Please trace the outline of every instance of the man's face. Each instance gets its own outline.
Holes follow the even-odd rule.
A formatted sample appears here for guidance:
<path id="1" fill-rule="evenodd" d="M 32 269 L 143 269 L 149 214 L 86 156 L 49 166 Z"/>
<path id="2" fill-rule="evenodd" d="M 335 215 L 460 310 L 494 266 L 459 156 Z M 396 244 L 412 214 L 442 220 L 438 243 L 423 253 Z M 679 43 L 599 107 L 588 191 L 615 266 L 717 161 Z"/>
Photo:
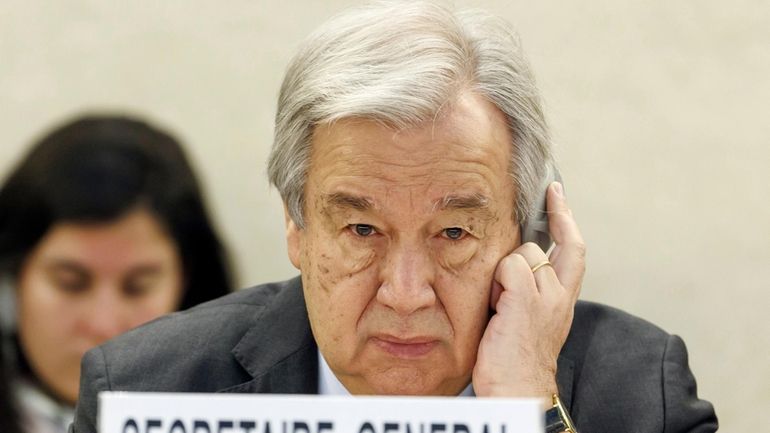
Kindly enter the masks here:
<path id="1" fill-rule="evenodd" d="M 300 230 L 289 220 L 287 236 L 291 261 L 301 271 L 310 322 L 321 352 L 339 380 L 353 394 L 457 394 L 469 383 L 480 339 L 487 323 L 491 283 L 497 262 L 519 244 L 519 232 L 513 220 L 514 186 L 508 172 L 511 144 L 505 117 L 496 107 L 474 94 L 466 93 L 441 118 L 420 127 L 398 132 L 370 120 L 349 119 L 317 127 L 313 135 L 311 160 L 306 187 L 305 229 Z"/>

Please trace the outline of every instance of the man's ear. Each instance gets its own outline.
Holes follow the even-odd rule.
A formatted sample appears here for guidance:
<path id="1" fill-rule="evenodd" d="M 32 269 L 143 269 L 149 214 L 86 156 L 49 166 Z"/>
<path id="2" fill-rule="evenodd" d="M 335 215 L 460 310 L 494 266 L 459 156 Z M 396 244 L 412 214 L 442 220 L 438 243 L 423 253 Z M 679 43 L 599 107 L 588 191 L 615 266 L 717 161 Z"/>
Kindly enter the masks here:
<path id="1" fill-rule="evenodd" d="M 300 261 L 301 241 L 301 233 L 299 228 L 290 216 L 287 206 L 284 203 L 284 212 L 286 232 L 287 248 L 289 258 L 294 267 L 301 271 Z"/>

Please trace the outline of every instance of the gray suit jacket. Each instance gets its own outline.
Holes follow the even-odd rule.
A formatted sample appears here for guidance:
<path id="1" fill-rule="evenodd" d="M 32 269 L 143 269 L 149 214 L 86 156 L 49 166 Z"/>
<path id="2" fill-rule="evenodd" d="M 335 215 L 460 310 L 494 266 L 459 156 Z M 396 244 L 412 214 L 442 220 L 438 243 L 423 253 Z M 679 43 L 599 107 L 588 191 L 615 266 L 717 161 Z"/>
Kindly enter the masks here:
<path id="1" fill-rule="evenodd" d="M 262 285 L 235 293 L 183 312 L 172 314 L 132 331 L 88 352 L 83 358 L 80 396 L 71 433 L 96 432 L 97 393 L 105 390 L 173 392 L 288 393 L 315 394 L 318 386 L 317 348 L 310 329 L 299 277 L 285 282 Z M 642 320 L 606 306 L 580 301 L 576 307 L 572 329 L 558 360 L 557 380 L 561 397 L 569 409 L 577 428 L 583 433 L 714 432 L 717 428 L 717 421 L 711 404 L 697 398 L 695 381 L 688 367 L 686 348 L 681 340 Z"/>

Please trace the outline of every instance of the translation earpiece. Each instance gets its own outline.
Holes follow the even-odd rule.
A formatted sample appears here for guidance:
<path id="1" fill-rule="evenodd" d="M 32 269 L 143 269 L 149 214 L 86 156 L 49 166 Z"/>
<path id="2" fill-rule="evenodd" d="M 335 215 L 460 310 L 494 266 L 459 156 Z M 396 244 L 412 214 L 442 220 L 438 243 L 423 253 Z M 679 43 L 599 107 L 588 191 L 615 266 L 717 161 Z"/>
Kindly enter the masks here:
<path id="1" fill-rule="evenodd" d="M 546 194 L 548 186 L 555 181 L 563 182 L 557 167 L 552 167 L 541 186 L 542 193 L 538 196 L 536 203 L 536 213 L 530 216 L 525 223 L 520 226 L 521 232 L 522 243 L 530 242 L 534 242 L 546 253 L 551 246 L 552 240 L 549 230 L 547 207 L 546 206 Z"/>

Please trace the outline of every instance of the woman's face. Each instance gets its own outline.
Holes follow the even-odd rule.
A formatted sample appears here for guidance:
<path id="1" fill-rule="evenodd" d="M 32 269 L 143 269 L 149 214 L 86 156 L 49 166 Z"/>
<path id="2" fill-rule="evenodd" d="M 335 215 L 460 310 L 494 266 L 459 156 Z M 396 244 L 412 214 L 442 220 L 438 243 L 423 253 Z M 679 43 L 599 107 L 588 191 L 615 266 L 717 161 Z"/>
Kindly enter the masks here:
<path id="1" fill-rule="evenodd" d="M 62 400 L 74 404 L 78 395 L 81 357 L 87 350 L 121 333 L 176 309 L 181 300 L 183 282 L 180 257 L 175 244 L 154 216 L 145 210 L 135 210 L 112 222 L 95 224 L 63 223 L 54 224 L 25 260 L 17 282 L 20 344 L 33 372 L 46 387 Z"/>

